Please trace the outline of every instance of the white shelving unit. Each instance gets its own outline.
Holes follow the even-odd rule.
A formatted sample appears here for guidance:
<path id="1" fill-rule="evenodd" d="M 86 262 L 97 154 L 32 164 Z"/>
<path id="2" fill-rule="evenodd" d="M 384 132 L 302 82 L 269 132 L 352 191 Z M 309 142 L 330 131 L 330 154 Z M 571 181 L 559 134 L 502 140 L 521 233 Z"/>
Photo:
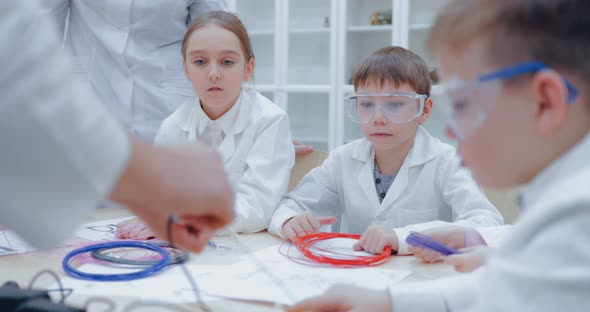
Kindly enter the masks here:
<path id="1" fill-rule="evenodd" d="M 342 104 L 345 96 L 354 91 L 351 81 L 352 75 L 357 65 L 372 52 L 386 45 L 399 45 L 410 49 L 423 57 L 432 69 L 433 63 L 427 54 L 426 39 L 435 15 L 446 0 L 230 0 L 230 8 L 238 14 L 248 29 L 252 42 L 256 59 L 255 85 L 258 90 L 286 110 L 289 114 L 293 136 L 318 149 L 329 150 L 362 136 L 358 126 L 348 120 Z M 433 135 L 448 141 L 444 135 L 444 126 L 435 105 L 433 116 L 425 125 Z M 391 10 L 392 24 L 371 26 L 370 19 L 373 13 Z"/>

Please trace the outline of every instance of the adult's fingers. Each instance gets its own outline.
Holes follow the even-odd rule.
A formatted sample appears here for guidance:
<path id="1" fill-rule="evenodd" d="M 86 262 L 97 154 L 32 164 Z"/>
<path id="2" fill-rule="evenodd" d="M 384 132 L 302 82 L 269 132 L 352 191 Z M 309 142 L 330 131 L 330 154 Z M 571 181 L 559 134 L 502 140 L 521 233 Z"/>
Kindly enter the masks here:
<path id="1" fill-rule="evenodd" d="M 214 231 L 211 231 L 207 228 L 198 228 L 196 231 L 195 228 L 190 229 L 183 225 L 175 224 L 172 227 L 172 233 L 173 237 L 172 241 L 174 245 L 183 249 L 188 250 L 194 252 L 199 252 L 206 247 L 209 240 L 214 233 Z"/>

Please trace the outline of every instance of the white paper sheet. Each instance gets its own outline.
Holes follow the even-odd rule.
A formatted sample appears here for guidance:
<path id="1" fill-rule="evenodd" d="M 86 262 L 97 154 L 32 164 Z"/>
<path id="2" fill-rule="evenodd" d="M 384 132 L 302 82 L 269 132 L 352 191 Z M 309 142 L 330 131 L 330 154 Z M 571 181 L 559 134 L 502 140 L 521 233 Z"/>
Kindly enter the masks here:
<path id="1" fill-rule="evenodd" d="M 249 299 L 288 304 L 322 293 L 331 286 L 340 283 L 345 283 L 373 289 L 382 289 L 400 281 L 412 273 L 404 270 L 391 270 L 375 267 L 354 269 L 315 267 L 311 267 L 295 263 L 280 254 L 276 245 L 254 253 L 256 257 L 262 261 L 264 268 L 252 256 L 244 255 L 239 262 L 225 265 L 200 265 L 186 264 L 188 270 L 195 280 L 203 297 L 211 299 L 220 296 L 242 299 Z M 82 281 L 70 278 L 64 279 L 64 287 L 72 287 L 75 293 L 90 295 L 115 296 L 129 296 L 138 297 L 144 300 L 177 303 L 194 301 L 194 295 L 185 276 L 178 267 L 173 267 L 155 276 L 130 282 L 98 282 Z M 129 270 L 113 267 L 101 266 L 94 264 L 85 264 L 80 269 L 86 272 L 99 273 L 118 273 Z"/>
<path id="2" fill-rule="evenodd" d="M 109 241 L 116 240 L 115 236 L 116 232 L 116 225 L 121 222 L 134 217 L 124 217 L 126 218 L 121 218 L 96 222 L 81 225 L 64 245 L 68 245 L 69 243 L 79 241 L 79 239 L 91 241 Z M 0 256 L 32 252 L 39 250 L 39 249 L 29 244 L 14 232 L 9 230 L 0 231 Z"/>
<path id="3" fill-rule="evenodd" d="M 78 227 L 78 228 L 71 237 L 75 238 L 79 238 L 87 240 L 96 241 L 109 241 L 116 240 L 116 225 L 121 222 L 130 219 L 134 217 L 123 217 L 125 218 L 120 218 L 89 223 L 84 224 Z"/>
<path id="4" fill-rule="evenodd" d="M 0 231 L 0 256 L 30 252 L 38 250 L 38 249 L 29 244 L 24 240 L 18 236 L 15 232 L 8 230 Z"/>

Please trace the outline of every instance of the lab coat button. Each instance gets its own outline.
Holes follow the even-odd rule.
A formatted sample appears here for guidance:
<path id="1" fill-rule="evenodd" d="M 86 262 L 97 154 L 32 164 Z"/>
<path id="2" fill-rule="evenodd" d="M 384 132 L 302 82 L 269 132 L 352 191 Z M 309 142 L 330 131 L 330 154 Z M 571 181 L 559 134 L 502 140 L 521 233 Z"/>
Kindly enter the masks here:
<path id="1" fill-rule="evenodd" d="M 386 192 L 385 194 L 384 192 L 380 194 L 380 197 L 383 198 L 386 196 Z"/>

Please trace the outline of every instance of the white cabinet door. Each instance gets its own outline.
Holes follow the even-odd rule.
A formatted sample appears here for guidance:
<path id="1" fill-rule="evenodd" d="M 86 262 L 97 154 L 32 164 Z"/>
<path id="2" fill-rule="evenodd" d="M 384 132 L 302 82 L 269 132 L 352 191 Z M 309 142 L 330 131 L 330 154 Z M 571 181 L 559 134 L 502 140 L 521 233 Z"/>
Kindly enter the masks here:
<path id="1" fill-rule="evenodd" d="M 310 93 L 312 92 L 289 92 L 287 97 L 288 103 L 287 108 L 293 137 L 313 146 L 317 150 L 329 150 L 330 112 L 330 96 L 328 92 Z"/>
<path id="2" fill-rule="evenodd" d="M 427 47 L 427 41 L 429 32 L 438 12 L 445 4 L 447 0 L 403 0 L 408 2 L 408 48 L 423 58 L 428 65 L 430 70 L 435 70 L 435 65 Z M 424 126 L 429 132 L 432 135 L 447 143 L 456 144 L 445 135 L 445 121 L 442 113 L 436 103 L 433 103 L 433 110 L 431 116 Z M 432 88 L 438 88 L 435 84 Z"/>
<path id="3" fill-rule="evenodd" d="M 332 17 L 331 0 L 289 0 L 288 5 L 286 18 L 288 22 L 287 28 L 288 42 L 286 53 L 287 60 L 286 75 L 286 83 L 289 85 L 320 85 L 329 86 L 331 82 L 330 76 L 331 70 L 330 62 L 332 29 L 331 25 Z"/>
<path id="4" fill-rule="evenodd" d="M 276 29 L 275 21 L 276 9 L 274 0 L 237 0 L 234 5 L 237 13 L 248 31 L 254 52 L 256 63 L 254 82 L 256 86 L 262 87 L 262 89 L 269 89 L 269 85 L 273 85 L 276 79 L 275 66 L 275 51 Z"/>

